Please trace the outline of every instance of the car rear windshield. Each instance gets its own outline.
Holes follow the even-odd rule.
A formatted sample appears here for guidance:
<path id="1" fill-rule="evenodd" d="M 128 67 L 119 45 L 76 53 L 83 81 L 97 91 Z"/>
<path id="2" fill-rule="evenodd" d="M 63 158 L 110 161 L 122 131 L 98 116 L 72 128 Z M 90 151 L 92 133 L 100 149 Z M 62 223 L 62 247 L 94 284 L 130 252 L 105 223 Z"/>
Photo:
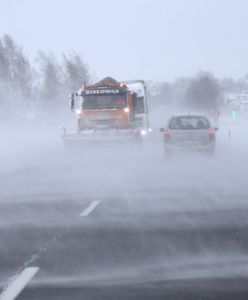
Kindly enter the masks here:
<path id="1" fill-rule="evenodd" d="M 205 117 L 197 116 L 182 116 L 180 117 L 176 117 L 172 119 L 169 125 L 170 130 L 171 129 L 188 130 L 193 129 L 191 130 L 200 129 L 207 129 L 210 127 L 209 122 Z"/>

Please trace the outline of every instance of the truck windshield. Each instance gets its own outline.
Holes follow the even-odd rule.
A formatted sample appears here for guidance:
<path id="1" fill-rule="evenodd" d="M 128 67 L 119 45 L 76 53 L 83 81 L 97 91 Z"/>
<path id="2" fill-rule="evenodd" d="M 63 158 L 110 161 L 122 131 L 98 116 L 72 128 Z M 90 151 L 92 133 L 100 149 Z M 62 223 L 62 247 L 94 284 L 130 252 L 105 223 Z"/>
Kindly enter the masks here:
<path id="1" fill-rule="evenodd" d="M 82 103 L 82 108 L 86 110 L 97 109 L 120 109 L 124 108 L 127 104 L 126 95 L 93 95 L 91 96 L 84 96 L 83 105 Z"/>

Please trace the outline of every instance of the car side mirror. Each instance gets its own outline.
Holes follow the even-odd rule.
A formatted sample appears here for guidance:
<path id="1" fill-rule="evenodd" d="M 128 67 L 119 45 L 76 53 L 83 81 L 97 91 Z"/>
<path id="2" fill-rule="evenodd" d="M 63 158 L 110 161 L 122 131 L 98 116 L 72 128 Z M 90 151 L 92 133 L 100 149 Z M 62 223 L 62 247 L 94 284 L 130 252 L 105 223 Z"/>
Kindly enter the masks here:
<path id="1" fill-rule="evenodd" d="M 165 128 L 160 128 L 160 132 L 165 132 Z"/>
<path id="2" fill-rule="evenodd" d="M 76 94 L 72 93 L 70 95 L 70 108 L 73 112 L 75 109 L 75 95 Z"/>

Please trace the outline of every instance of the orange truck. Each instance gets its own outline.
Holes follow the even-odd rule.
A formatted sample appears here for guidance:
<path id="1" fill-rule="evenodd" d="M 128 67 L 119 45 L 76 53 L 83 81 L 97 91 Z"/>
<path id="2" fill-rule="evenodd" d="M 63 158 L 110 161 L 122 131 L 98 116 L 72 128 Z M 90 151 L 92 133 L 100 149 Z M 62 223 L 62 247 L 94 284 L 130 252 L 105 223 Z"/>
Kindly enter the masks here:
<path id="1" fill-rule="evenodd" d="M 120 82 L 110 77 L 108 77 L 92 85 L 83 84 L 82 88 L 76 93 L 72 93 L 70 97 L 70 105 L 71 109 L 75 114 L 77 118 L 77 133 L 68 133 L 64 127 L 62 138 L 66 145 L 80 141 L 88 141 L 93 143 L 97 141 L 112 141 L 127 140 L 141 142 L 146 135 L 151 131 L 149 126 L 148 109 L 147 96 L 145 82 L 142 80 L 135 80 Z"/>

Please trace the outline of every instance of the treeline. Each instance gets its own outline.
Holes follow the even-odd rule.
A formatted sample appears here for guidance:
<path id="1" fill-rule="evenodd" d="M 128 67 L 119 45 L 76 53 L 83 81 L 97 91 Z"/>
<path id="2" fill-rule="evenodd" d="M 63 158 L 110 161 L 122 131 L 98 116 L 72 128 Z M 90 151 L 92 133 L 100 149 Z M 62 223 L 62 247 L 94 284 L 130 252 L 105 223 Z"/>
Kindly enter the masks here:
<path id="1" fill-rule="evenodd" d="M 0 119 L 13 115 L 25 118 L 34 118 L 52 115 L 58 115 L 63 111 L 67 112 L 68 95 L 73 91 L 77 91 L 83 82 L 92 82 L 90 71 L 81 54 L 73 50 L 68 53 L 62 53 L 59 61 L 52 53 L 47 53 L 43 51 L 38 51 L 34 60 L 30 60 L 23 52 L 20 46 L 9 36 L 5 34 L 0 40 Z M 194 109 L 204 111 L 216 110 L 224 104 L 225 93 L 248 91 L 248 75 L 238 81 L 232 78 L 218 79 L 212 74 L 208 72 L 199 72 L 195 77 L 179 78 L 172 82 L 164 82 L 160 83 L 148 82 L 148 90 L 151 108 L 163 106 L 184 109 Z"/>
<path id="2" fill-rule="evenodd" d="M 148 82 L 149 88 L 148 87 L 150 101 L 154 106 L 158 106 L 205 111 L 214 111 L 225 108 L 225 101 L 227 93 L 235 93 L 248 92 L 248 75 L 245 75 L 244 78 L 236 80 L 232 78 L 217 79 L 211 72 L 199 72 L 193 77 L 178 78 L 173 82 L 166 82 L 160 83 Z"/>
<path id="3" fill-rule="evenodd" d="M 65 109 L 69 93 L 78 89 L 84 81 L 89 82 L 91 78 L 88 66 L 85 63 L 82 55 L 73 50 L 69 53 L 62 53 L 60 62 L 57 60 L 53 54 L 40 51 L 37 52 L 36 58 L 32 61 L 24 54 L 22 50 L 10 36 L 6 35 L 0 38 L 0 111 L 1 117 L 8 115 L 13 114 L 23 117 L 33 118 L 41 114 L 43 116 L 52 112 L 54 113 L 54 108 L 58 111 Z"/>

